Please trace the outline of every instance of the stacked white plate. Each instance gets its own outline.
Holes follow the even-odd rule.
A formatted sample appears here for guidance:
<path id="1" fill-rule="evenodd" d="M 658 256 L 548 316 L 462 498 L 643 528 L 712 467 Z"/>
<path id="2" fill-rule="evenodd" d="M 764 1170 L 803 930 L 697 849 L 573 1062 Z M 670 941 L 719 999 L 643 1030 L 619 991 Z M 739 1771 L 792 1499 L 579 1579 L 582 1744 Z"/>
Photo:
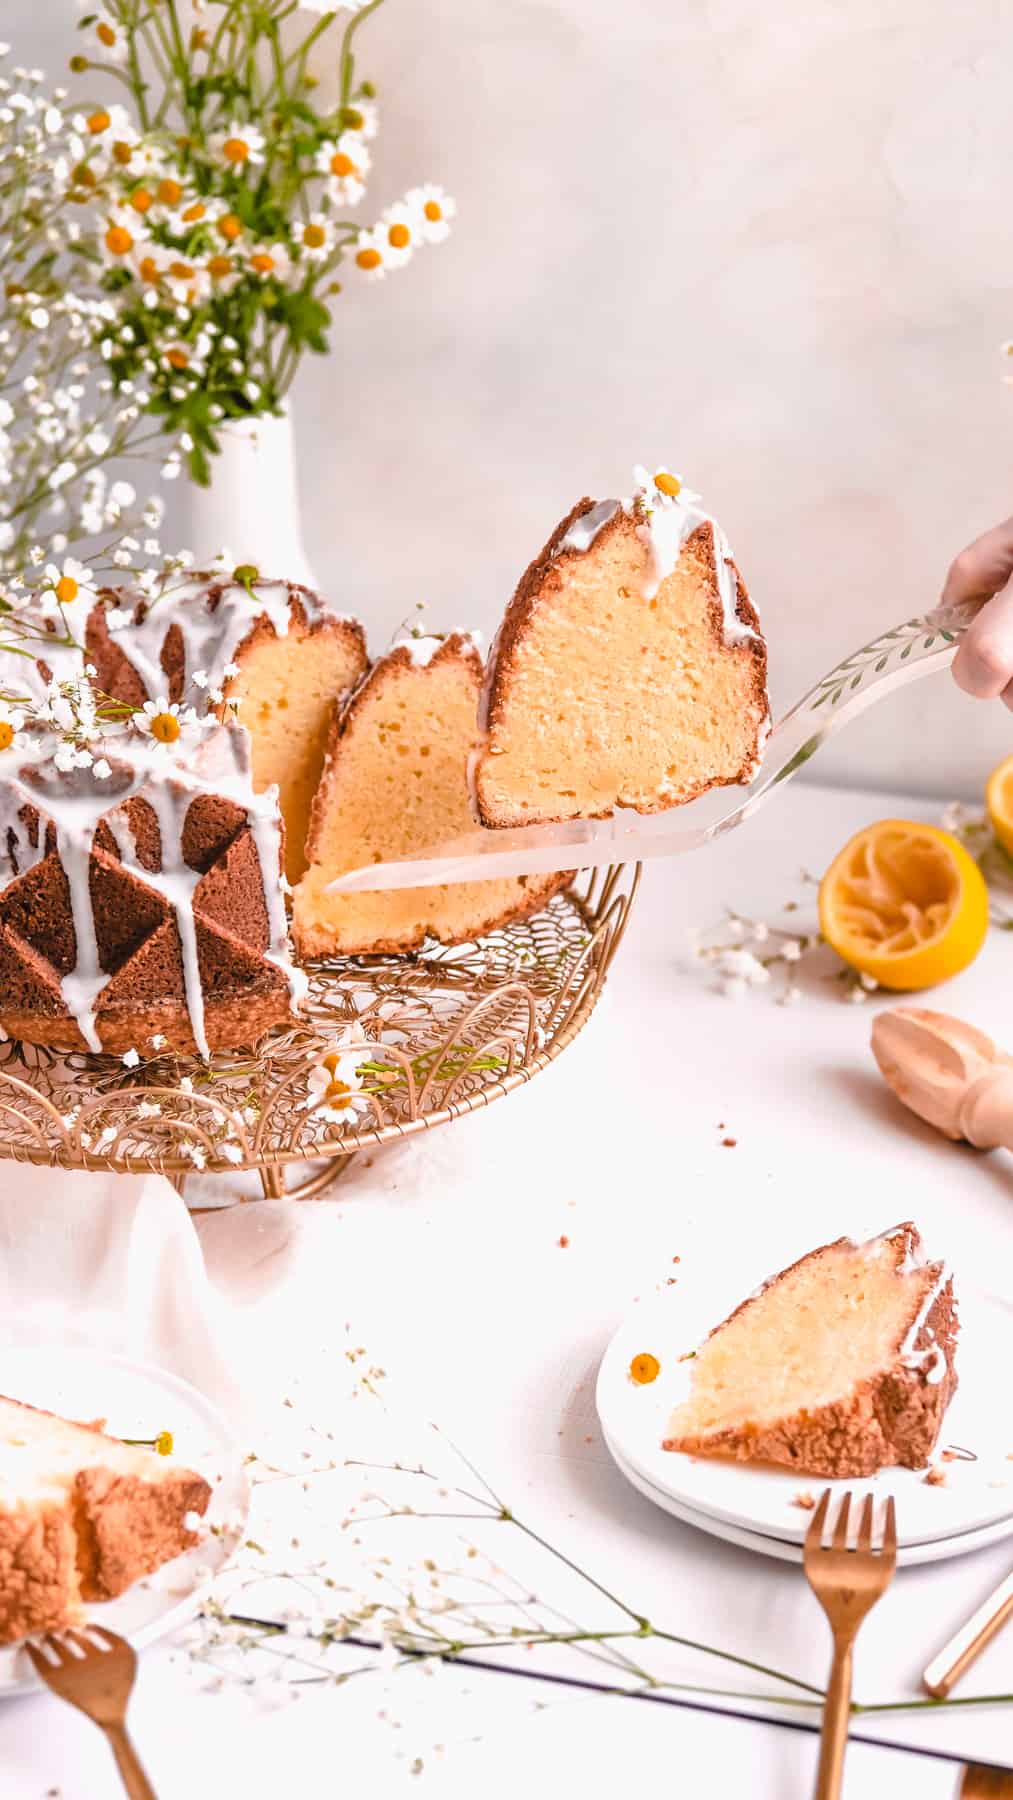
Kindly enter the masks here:
<path id="1" fill-rule="evenodd" d="M 692 1362 L 684 1360 L 729 1309 L 707 1281 L 698 1279 L 689 1287 L 676 1286 L 638 1308 L 612 1339 L 599 1370 L 596 1399 L 605 1441 L 620 1471 L 643 1495 L 682 1521 L 723 1540 L 783 1560 L 800 1562 L 811 1510 L 809 1504 L 824 1488 L 896 1501 L 900 1565 L 930 1562 L 968 1553 L 1013 1535 L 1013 1393 L 1005 1374 L 1013 1364 L 1013 1313 L 999 1301 L 960 1287 L 959 1389 L 947 1412 L 932 1463 L 945 1478 L 940 1486 L 925 1481 L 926 1470 L 885 1469 L 871 1479 L 831 1481 L 758 1465 L 694 1457 L 661 1449 L 671 1414 L 689 1391 Z M 646 1352 L 661 1364 L 656 1380 L 640 1385 L 630 1379 L 631 1360 Z M 852 1508 L 853 1529 L 857 1524 L 858 1506 Z"/>

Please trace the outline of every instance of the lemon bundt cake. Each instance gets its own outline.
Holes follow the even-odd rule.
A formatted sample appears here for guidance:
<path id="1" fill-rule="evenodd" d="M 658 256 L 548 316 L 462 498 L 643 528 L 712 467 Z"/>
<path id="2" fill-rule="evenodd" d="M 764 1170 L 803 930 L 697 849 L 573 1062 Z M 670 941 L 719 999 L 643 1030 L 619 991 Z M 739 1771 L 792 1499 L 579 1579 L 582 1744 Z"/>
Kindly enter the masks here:
<path id="1" fill-rule="evenodd" d="M 957 1383 L 954 1360 L 957 1325 L 952 1284 L 944 1264 L 925 1260 L 918 1231 L 909 1221 L 861 1245 L 843 1238 L 813 1251 L 769 1281 L 711 1333 L 692 1360 L 690 1397 L 674 1412 L 663 1448 L 692 1454 L 785 1465 L 800 1473 L 830 1478 L 867 1476 L 886 1466 L 923 1467 L 928 1461 Z"/>
<path id="2" fill-rule="evenodd" d="M 333 710 L 365 674 L 368 664 L 364 632 L 358 621 L 331 611 L 311 590 L 293 583 L 252 578 L 243 582 L 200 574 L 184 582 L 175 581 L 153 600 L 120 593 L 92 609 L 86 623 L 86 644 L 100 690 L 135 707 L 164 694 L 172 702 L 186 701 L 200 711 L 212 706 L 221 716 L 230 704 L 237 705 L 240 721 L 251 734 L 253 784 L 258 793 L 276 783 L 286 831 L 286 874 L 293 884 L 306 868 L 304 849 L 312 801 L 321 774 Z"/>
<path id="3" fill-rule="evenodd" d="M 109 1600 L 198 1542 L 191 1525 L 206 1512 L 212 1491 L 203 1477 L 145 1449 L 123 1443 L 90 1426 L 79 1424 L 0 1396 L 0 1643 L 10 1643 L 31 1634 L 57 1631 L 81 1621 L 83 1602 Z"/>
<path id="4" fill-rule="evenodd" d="M 672 474 L 637 470 L 638 489 L 632 500 L 579 501 L 522 578 L 491 652 L 481 706 L 479 742 L 470 773 L 474 803 L 481 822 L 494 828 L 606 815 L 618 804 L 649 813 L 684 803 L 714 786 L 751 780 L 769 725 L 765 648 L 757 617 L 720 528 Z"/>
<path id="5" fill-rule="evenodd" d="M 418 852 L 470 829 L 467 765 L 474 738 L 483 663 L 469 636 L 457 632 L 445 638 L 407 638 L 382 657 L 334 724 L 326 767 L 314 805 L 307 849 L 309 867 L 294 895 L 293 932 L 298 951 L 306 955 L 405 951 L 419 947 L 428 934 L 444 944 L 464 942 L 538 909 L 571 878 L 566 874 L 350 895 L 327 894 L 327 885 L 351 868 Z"/>

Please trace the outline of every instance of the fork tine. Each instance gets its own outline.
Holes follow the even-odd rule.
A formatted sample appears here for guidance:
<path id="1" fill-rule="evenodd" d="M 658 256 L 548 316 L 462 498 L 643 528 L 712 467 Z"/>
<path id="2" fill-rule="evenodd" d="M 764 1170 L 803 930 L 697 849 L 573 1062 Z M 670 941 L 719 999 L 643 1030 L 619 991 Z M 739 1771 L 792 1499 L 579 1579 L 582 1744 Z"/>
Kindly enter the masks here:
<path id="1" fill-rule="evenodd" d="M 103 1626 L 89 1622 L 87 1629 L 89 1637 L 94 1640 L 98 1640 L 107 1650 L 114 1650 L 122 1640 Z"/>
<path id="2" fill-rule="evenodd" d="M 65 1640 L 80 1654 L 81 1659 L 95 1654 L 95 1646 L 80 1631 L 72 1630 L 66 1630 L 63 1635 Z"/>
<path id="3" fill-rule="evenodd" d="M 870 1552 L 872 1543 L 872 1530 L 874 1507 L 873 1497 L 871 1493 L 866 1495 L 862 1510 L 857 1543 L 857 1549 L 861 1552 Z"/>
<path id="4" fill-rule="evenodd" d="M 66 1646 L 62 1639 L 50 1632 L 42 1640 L 47 1650 L 50 1651 L 57 1665 L 63 1667 L 70 1659 Z"/>
<path id="5" fill-rule="evenodd" d="M 895 1504 L 892 1494 L 887 1500 L 886 1517 L 883 1544 L 883 1553 L 891 1558 L 895 1558 L 897 1547 Z"/>
<path id="6" fill-rule="evenodd" d="M 53 1666 L 37 1647 L 30 1642 L 26 1642 L 24 1648 L 37 1673 L 44 1679 L 47 1671 L 51 1670 Z"/>
<path id="7" fill-rule="evenodd" d="M 811 1519 L 806 1535 L 805 1542 L 806 1550 L 821 1550 L 823 1530 L 827 1515 L 830 1499 L 830 1491 L 828 1487 L 823 1492 Z"/>
<path id="8" fill-rule="evenodd" d="M 842 1498 L 832 1538 L 832 1547 L 837 1550 L 847 1549 L 847 1538 L 851 1499 L 851 1494 L 849 1490 Z"/>

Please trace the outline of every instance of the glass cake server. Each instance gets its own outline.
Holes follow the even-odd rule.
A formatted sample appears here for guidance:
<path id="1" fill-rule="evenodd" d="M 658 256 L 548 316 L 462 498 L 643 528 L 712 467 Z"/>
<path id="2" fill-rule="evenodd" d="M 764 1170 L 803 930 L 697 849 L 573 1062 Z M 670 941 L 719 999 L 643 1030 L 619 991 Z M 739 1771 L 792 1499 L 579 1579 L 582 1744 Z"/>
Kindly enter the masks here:
<path id="1" fill-rule="evenodd" d="M 770 731 L 757 774 L 745 789 L 717 788 L 677 809 L 678 825 L 673 825 L 673 810 L 646 816 L 621 808 L 605 819 L 578 819 L 555 824 L 495 830 L 479 826 L 418 856 L 374 864 L 348 872 L 327 886 L 330 893 L 351 893 L 540 874 L 670 856 L 700 849 L 744 823 L 772 793 L 798 772 L 841 727 L 891 692 L 951 664 L 960 639 L 980 607 L 965 603 L 901 623 L 851 654 L 820 679 Z"/>

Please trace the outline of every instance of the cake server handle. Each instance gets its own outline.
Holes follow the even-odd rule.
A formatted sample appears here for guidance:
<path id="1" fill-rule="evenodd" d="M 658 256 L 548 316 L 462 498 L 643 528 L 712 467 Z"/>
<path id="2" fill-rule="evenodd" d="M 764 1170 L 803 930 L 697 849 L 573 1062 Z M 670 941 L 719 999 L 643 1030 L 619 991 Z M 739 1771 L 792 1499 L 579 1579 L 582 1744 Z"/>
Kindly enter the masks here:
<path id="1" fill-rule="evenodd" d="M 621 810 L 605 820 L 578 820 L 501 830 L 478 827 L 419 856 L 361 867 L 328 884 L 327 892 L 348 893 L 534 875 L 677 855 L 705 847 L 747 820 L 767 798 L 806 765 L 830 737 L 874 703 L 914 681 L 949 666 L 978 606 L 962 605 L 903 622 L 856 650 L 816 683 L 770 732 L 757 774 L 733 804 L 728 788 L 713 790 L 679 810 L 680 826 L 673 830 L 671 812 L 647 816 Z"/>

